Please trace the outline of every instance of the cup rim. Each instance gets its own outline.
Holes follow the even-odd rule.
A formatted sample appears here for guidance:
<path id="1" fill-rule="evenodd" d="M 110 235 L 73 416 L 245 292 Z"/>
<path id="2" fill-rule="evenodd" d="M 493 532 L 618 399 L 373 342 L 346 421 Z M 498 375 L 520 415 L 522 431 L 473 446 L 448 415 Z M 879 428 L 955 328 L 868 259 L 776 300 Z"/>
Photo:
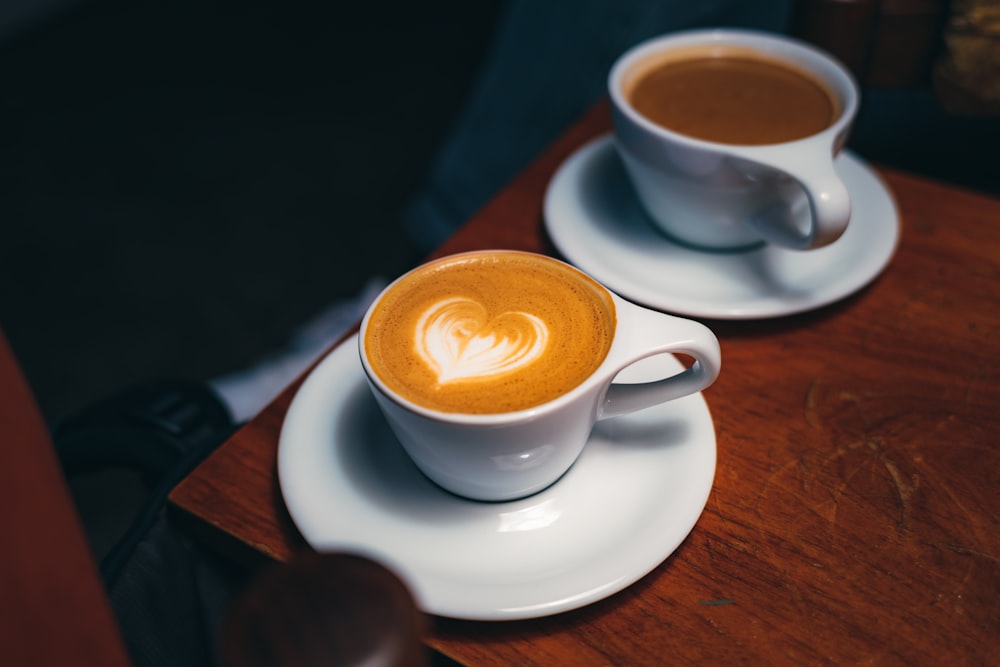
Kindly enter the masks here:
<path id="1" fill-rule="evenodd" d="M 858 83 L 846 66 L 826 51 L 797 38 L 781 34 L 749 29 L 709 28 L 678 31 L 659 35 L 635 44 L 617 57 L 612 66 L 607 79 L 608 92 L 614 107 L 631 122 L 645 131 L 680 144 L 722 152 L 767 150 L 776 147 L 786 147 L 828 138 L 833 142 L 854 119 L 859 104 Z M 808 72 L 822 79 L 842 103 L 842 107 L 836 120 L 819 132 L 785 142 L 766 144 L 737 144 L 718 142 L 692 137 L 669 129 L 653 122 L 635 110 L 622 91 L 622 81 L 632 65 L 653 53 L 681 44 L 697 44 L 724 43 L 738 39 L 753 43 L 746 46 L 767 46 L 774 50 L 764 50 L 779 59 L 783 50 L 793 50 L 821 64 L 824 71 L 839 79 L 837 87 L 832 85 L 827 77 L 810 68 Z"/>
<path id="2" fill-rule="evenodd" d="M 358 351 L 366 379 L 383 397 L 402 408 L 431 420 L 453 424 L 490 426 L 511 425 L 531 421 L 543 415 L 556 411 L 577 400 L 580 395 L 592 390 L 595 384 L 600 384 L 607 373 L 605 368 L 612 358 L 612 352 L 618 339 L 619 312 L 623 303 L 622 299 L 597 280 L 567 262 L 541 253 L 503 248 L 493 248 L 453 253 L 424 262 L 399 276 L 383 289 L 367 308 L 359 329 L 358 340 Z M 426 407 L 402 396 L 387 386 L 370 365 L 365 349 L 365 337 L 372 313 L 379 302 L 395 285 L 417 271 L 436 264 L 460 258 L 494 253 L 517 254 L 540 258 L 560 265 L 591 282 L 608 296 L 613 309 L 611 313 L 613 322 L 611 343 L 603 359 L 593 372 L 569 391 L 538 405 L 509 412 L 495 413 L 478 413 L 450 412 Z"/>

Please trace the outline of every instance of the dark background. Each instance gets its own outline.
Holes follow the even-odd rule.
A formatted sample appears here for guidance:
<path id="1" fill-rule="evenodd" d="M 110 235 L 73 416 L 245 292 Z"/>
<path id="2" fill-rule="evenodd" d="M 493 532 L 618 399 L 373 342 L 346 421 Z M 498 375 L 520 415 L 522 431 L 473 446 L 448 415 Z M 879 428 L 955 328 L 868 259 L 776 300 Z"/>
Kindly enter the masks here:
<path id="1" fill-rule="evenodd" d="M 211 379 L 252 365 L 284 345 L 295 330 L 334 302 L 355 296 L 373 275 L 391 279 L 420 259 L 403 232 L 402 215 L 410 196 L 422 185 L 436 151 L 452 126 L 503 16 L 504 0 L 325 2 L 259 0 L 7 0 L 0 7 L 0 322 L 50 424 L 108 395 L 150 378 Z M 850 146 L 864 158 L 994 194 L 1000 193 L 1000 123 L 943 116 L 927 91 L 866 92 Z M 33 20 L 9 21 L 18 8 L 35 11 Z"/>
<path id="2" fill-rule="evenodd" d="M 372 275 L 392 277 L 418 259 L 401 232 L 401 210 L 420 183 L 463 98 L 489 42 L 501 5 L 500 0 L 348 3 L 80 0 L 62 11 L 37 19 L 0 44 L 0 277 L 0 321 L 50 423 L 135 382 L 158 377 L 212 378 L 250 365 L 281 346 L 293 330 L 332 302 L 355 295 Z"/>

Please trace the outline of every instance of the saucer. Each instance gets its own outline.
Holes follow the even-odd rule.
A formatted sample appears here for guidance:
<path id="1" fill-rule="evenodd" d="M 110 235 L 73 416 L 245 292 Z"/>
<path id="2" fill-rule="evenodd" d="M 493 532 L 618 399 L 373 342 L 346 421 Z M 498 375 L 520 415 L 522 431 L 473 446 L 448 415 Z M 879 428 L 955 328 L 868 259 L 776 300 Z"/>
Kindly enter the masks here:
<path id="1" fill-rule="evenodd" d="M 836 167 L 851 194 L 853 211 L 849 226 L 841 238 L 827 247 L 810 251 L 795 251 L 768 245 L 741 252 L 698 251 L 672 242 L 652 225 L 635 197 L 609 134 L 583 146 L 561 165 L 548 187 L 544 208 L 546 226 L 552 241 L 565 258 L 620 295 L 652 308 L 690 316 L 723 319 L 759 319 L 794 314 L 833 303 L 861 289 L 879 275 L 894 254 L 900 234 L 898 211 L 891 195 L 876 174 L 858 158 L 846 151 L 837 156 Z"/>
<path id="2" fill-rule="evenodd" d="M 684 540 L 704 509 L 714 479 L 716 452 L 714 424 L 703 396 L 696 394 L 597 425 L 581 457 L 562 478 L 546 490 L 523 500 L 499 503 L 472 502 L 444 492 L 421 474 L 408 458 L 382 418 L 364 378 L 354 336 L 330 353 L 307 377 L 292 402 L 281 431 L 278 454 L 278 479 L 290 516 L 307 542 L 317 550 L 343 550 L 364 554 L 383 562 L 405 580 L 422 610 L 435 615 L 470 620 L 522 619 L 549 615 L 587 605 L 628 587 L 663 562 Z M 623 381 L 644 381 L 679 371 L 680 363 L 669 354 L 648 359 L 626 370 Z"/>

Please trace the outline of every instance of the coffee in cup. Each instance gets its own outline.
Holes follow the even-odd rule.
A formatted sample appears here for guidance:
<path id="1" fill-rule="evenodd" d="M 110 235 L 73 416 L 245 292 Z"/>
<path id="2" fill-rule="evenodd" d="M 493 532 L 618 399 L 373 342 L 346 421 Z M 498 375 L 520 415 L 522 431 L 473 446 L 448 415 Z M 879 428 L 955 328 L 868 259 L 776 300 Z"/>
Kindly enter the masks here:
<path id="1" fill-rule="evenodd" d="M 830 126 L 839 114 L 836 98 L 819 79 L 791 64 L 750 49 L 720 44 L 708 51 L 691 53 L 669 51 L 637 64 L 627 83 L 623 82 L 626 97 L 638 112 L 656 124 L 689 137 L 717 143 L 743 145 L 775 144 L 798 140 L 818 133 Z"/>
<path id="2" fill-rule="evenodd" d="M 609 77 L 616 145 L 636 194 L 654 224 L 674 240 L 699 249 L 731 251 L 754 247 L 766 242 L 793 249 L 812 249 L 832 243 L 842 234 L 850 219 L 851 198 L 833 163 L 843 145 L 858 107 L 857 87 L 846 68 L 826 54 L 798 40 L 759 32 L 721 29 L 682 32 L 650 40 L 629 50 L 616 61 Z"/>
<path id="3" fill-rule="evenodd" d="M 417 268 L 391 283 L 370 306 L 361 324 L 359 350 L 366 379 L 389 426 L 417 467 L 442 488 L 467 498 L 492 501 L 508 500 L 530 495 L 552 484 L 570 468 L 585 446 L 595 422 L 663 403 L 705 389 L 718 375 L 721 361 L 718 341 L 709 329 L 700 323 L 645 309 L 622 299 L 574 267 L 543 255 L 507 250 L 491 250 L 452 255 Z M 695 362 L 677 374 L 650 382 L 626 385 L 615 381 L 621 370 L 647 357 L 673 353 L 688 355 Z"/>
<path id="4" fill-rule="evenodd" d="M 614 307 L 608 293 L 593 280 L 566 265 L 526 253 L 500 252 L 473 254 L 427 265 L 407 275 L 383 295 L 369 317 L 364 346 L 373 371 L 391 390 L 420 406 L 444 412 L 474 414 L 512 412 L 543 404 L 576 387 L 595 371 L 608 353 L 614 330 Z"/>

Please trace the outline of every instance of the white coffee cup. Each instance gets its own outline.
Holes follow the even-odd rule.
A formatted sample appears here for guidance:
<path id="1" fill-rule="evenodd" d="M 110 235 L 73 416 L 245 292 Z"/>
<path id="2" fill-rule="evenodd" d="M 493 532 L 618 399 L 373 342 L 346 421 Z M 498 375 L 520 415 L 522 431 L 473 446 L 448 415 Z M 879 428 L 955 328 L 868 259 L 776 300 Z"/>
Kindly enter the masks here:
<path id="1" fill-rule="evenodd" d="M 415 402 L 388 385 L 374 368 L 365 343 L 375 310 L 393 287 L 423 267 L 419 267 L 390 284 L 371 306 L 363 319 L 359 339 L 360 356 L 367 381 L 385 418 L 409 456 L 424 474 L 444 489 L 467 498 L 486 501 L 510 500 L 530 495 L 552 485 L 573 465 L 585 446 L 595 422 L 639 410 L 700 391 L 712 383 L 719 374 L 721 360 L 719 344 L 714 334 L 701 323 L 645 309 L 621 299 L 575 268 L 551 258 L 518 252 L 563 266 L 595 286 L 613 307 L 610 346 L 603 360 L 580 384 L 542 404 L 509 412 L 478 414 L 431 409 Z M 648 383 L 624 384 L 613 381 L 621 370 L 645 358 L 666 353 L 680 353 L 694 358 L 694 364 L 670 377 Z M 485 251 L 452 256 L 426 266 L 433 266 L 456 259 L 515 251 Z"/>
<path id="2" fill-rule="evenodd" d="M 851 217 L 850 196 L 833 163 L 845 141 L 858 107 L 858 88 L 850 73 L 836 60 L 812 46 L 790 38 L 745 30 L 712 29 L 675 33 L 641 43 L 620 56 L 610 72 L 608 85 L 613 107 L 614 133 L 617 147 L 637 196 L 653 222 L 672 238 L 690 246 L 708 250 L 738 250 L 766 242 L 791 249 L 806 250 L 829 245 L 842 235 Z M 633 107 L 626 92 L 640 68 L 657 59 L 701 57 L 721 48 L 739 49 L 810 75 L 830 93 L 838 115 L 824 130 L 803 138 L 765 145 L 740 145 L 693 138 L 650 121 Z"/>

